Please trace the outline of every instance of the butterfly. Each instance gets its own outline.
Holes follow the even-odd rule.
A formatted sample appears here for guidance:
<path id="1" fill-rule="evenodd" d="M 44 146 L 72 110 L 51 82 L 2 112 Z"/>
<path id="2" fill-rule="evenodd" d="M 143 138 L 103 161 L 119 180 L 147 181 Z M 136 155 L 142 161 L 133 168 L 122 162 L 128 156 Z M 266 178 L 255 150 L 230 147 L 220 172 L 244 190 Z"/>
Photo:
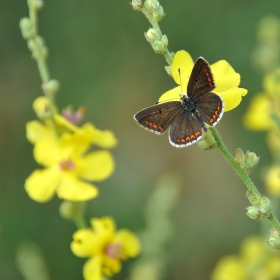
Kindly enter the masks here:
<path id="1" fill-rule="evenodd" d="M 141 110 L 134 115 L 134 118 L 141 127 L 156 134 L 161 135 L 170 127 L 169 132 L 169 140 L 172 145 L 177 148 L 186 147 L 195 143 L 201 139 L 203 131 L 207 132 L 207 125 L 214 126 L 219 122 L 223 114 L 224 108 L 224 104 L 220 96 L 212 92 L 216 87 L 212 72 L 208 63 L 203 57 L 199 57 L 196 61 L 193 68 L 188 82 L 186 94 L 180 95 L 180 101 L 170 101 L 159 103 Z"/>

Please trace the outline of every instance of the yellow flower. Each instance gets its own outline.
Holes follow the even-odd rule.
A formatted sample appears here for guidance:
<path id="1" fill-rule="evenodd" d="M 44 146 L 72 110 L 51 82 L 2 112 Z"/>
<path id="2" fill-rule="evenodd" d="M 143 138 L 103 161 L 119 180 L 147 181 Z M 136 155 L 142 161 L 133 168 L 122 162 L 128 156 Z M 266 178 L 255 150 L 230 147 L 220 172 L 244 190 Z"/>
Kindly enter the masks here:
<path id="1" fill-rule="evenodd" d="M 211 279 L 214 280 L 247 280 L 243 265 L 237 256 L 231 255 L 233 256 L 226 256 L 221 258 L 213 271 Z"/>
<path id="2" fill-rule="evenodd" d="M 242 242 L 241 247 L 241 251 L 239 255 L 234 255 L 222 257 L 218 262 L 212 274 L 211 280 L 236 280 L 259 279 L 263 280 L 278 279 L 280 276 L 280 256 L 278 251 L 270 249 L 266 244 L 263 239 L 257 236 L 249 236 Z"/>
<path id="3" fill-rule="evenodd" d="M 117 273 L 121 270 L 122 261 L 124 261 L 131 257 L 136 257 L 140 252 L 140 245 L 137 237 L 131 232 L 129 230 L 123 229 L 116 231 L 116 227 L 112 218 L 108 217 L 98 219 L 96 218 L 91 219 L 92 229 L 81 229 L 75 232 L 73 236 L 73 240 L 71 244 L 71 250 L 76 256 L 89 258 L 86 262 L 83 269 L 83 275 L 85 280 L 102 280 L 104 275 L 109 276 L 109 277 Z"/>
<path id="4" fill-rule="evenodd" d="M 272 165 L 269 169 L 266 175 L 265 181 L 266 187 L 270 194 L 279 196 L 280 194 L 280 165 Z"/>
<path id="5" fill-rule="evenodd" d="M 59 139 L 52 137 L 44 137 L 35 142 L 34 153 L 35 160 L 46 169 L 37 169 L 26 179 L 25 188 L 29 196 L 37 202 L 44 202 L 49 201 L 56 192 L 59 198 L 72 201 L 85 201 L 93 198 L 98 195 L 98 189 L 87 181 L 101 181 L 109 177 L 112 173 L 114 169 L 114 159 L 109 151 L 103 150 L 86 153 L 90 146 L 89 140 L 90 136 L 85 132 L 81 134 L 82 129 L 77 132 L 72 134 L 68 133 L 63 134 Z"/>
<path id="6" fill-rule="evenodd" d="M 216 88 L 212 91 L 220 96 L 223 100 L 225 104 L 225 112 L 233 109 L 239 105 L 241 101 L 243 96 L 247 95 L 247 90 L 242 88 L 238 87 L 240 83 L 240 75 L 234 71 L 234 70 L 225 60 L 221 60 L 210 66 L 213 74 L 216 85 Z M 184 91 L 187 87 L 187 86 L 190 75 L 194 65 L 194 63 L 190 55 L 185 51 L 178 51 L 175 55 L 171 68 L 171 72 L 174 79 L 177 84 L 182 85 L 168 91 L 161 96 L 159 100 L 160 102 L 164 102 L 170 100 L 180 100 L 180 94 L 182 94 L 182 87 Z M 180 69 L 180 75 L 178 70 L 178 69 Z"/>
<path id="7" fill-rule="evenodd" d="M 258 131 L 279 129 L 280 115 L 280 69 L 276 69 L 275 71 L 270 74 L 266 75 L 263 82 L 264 92 L 258 94 L 254 96 L 244 118 L 244 125 L 249 129 Z"/>
<path id="8" fill-rule="evenodd" d="M 259 131 L 268 130 L 274 127 L 275 125 L 273 120 L 271 119 L 270 114 L 270 101 L 267 95 L 263 93 L 258 93 L 260 94 L 255 95 L 252 100 L 248 109 L 244 117 L 244 125 L 248 128 L 252 130 Z"/>

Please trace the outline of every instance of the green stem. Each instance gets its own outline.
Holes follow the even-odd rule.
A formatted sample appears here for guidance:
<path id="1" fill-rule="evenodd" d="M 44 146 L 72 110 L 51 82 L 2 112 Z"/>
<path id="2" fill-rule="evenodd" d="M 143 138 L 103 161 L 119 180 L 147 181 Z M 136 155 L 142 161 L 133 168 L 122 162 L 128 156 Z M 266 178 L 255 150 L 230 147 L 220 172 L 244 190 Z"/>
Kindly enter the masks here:
<path id="1" fill-rule="evenodd" d="M 156 31 L 159 36 L 162 37 L 162 33 L 158 23 L 147 9 L 143 6 L 143 8 L 141 10 L 142 12 L 146 17 L 152 26 Z M 164 55 L 167 62 L 170 66 L 172 64 L 173 58 L 168 48 L 166 48 L 163 54 Z"/>
<path id="2" fill-rule="evenodd" d="M 210 127 L 209 129 L 211 132 L 217 143 L 218 147 L 226 159 L 242 180 L 248 189 L 260 195 L 261 197 L 261 195 L 257 188 L 253 182 L 248 175 L 242 169 L 228 150 L 224 144 L 216 128 L 214 127 Z M 280 235 L 280 223 L 274 214 L 274 213 L 271 212 L 270 217 L 269 215 L 268 220 L 272 223 L 274 227 Z"/>
<path id="3" fill-rule="evenodd" d="M 83 207 L 76 202 L 72 202 L 73 210 L 73 219 L 78 229 L 86 228 L 87 226 L 87 224 L 83 216 Z"/>
<path id="4" fill-rule="evenodd" d="M 35 9 L 34 8 L 32 4 L 32 0 L 28 0 L 29 14 L 30 22 L 31 22 L 34 29 L 34 36 L 30 39 L 29 40 L 32 45 L 33 51 L 33 55 L 36 60 L 40 77 L 41 77 L 42 83 L 42 87 L 45 95 L 49 101 L 51 114 L 52 126 L 57 136 L 59 135 L 55 119 L 55 105 L 54 94 L 49 93 L 45 90 L 44 89 L 44 85 L 45 85 L 51 80 L 49 70 L 46 61 L 46 55 L 39 40 L 44 40 L 38 36 L 38 23 L 37 10 Z"/>
<path id="5" fill-rule="evenodd" d="M 277 218 L 274 213 L 271 213 L 269 217 L 268 216 L 268 220 L 272 223 L 274 227 L 280 235 L 280 223 L 278 219 Z"/>
<path id="6" fill-rule="evenodd" d="M 30 1 L 28 1 L 29 10 L 29 14 L 30 20 L 34 28 L 34 37 L 29 41 L 32 41 L 33 49 L 34 47 L 35 58 L 37 62 L 38 67 L 40 76 L 41 76 L 41 80 L 45 83 L 49 81 L 50 80 L 50 76 L 48 68 L 46 62 L 39 45 L 38 44 L 37 40 L 38 38 L 38 29 L 37 10 L 35 10 L 32 6 L 32 2 Z"/>
<path id="7" fill-rule="evenodd" d="M 210 127 L 210 130 L 215 139 L 217 143 L 218 147 L 229 163 L 233 168 L 245 184 L 249 190 L 250 190 L 257 193 L 257 194 L 261 195 L 257 188 L 256 187 L 253 182 L 248 175 L 249 174 L 246 174 L 235 160 L 224 144 L 216 128 L 214 127 Z"/>

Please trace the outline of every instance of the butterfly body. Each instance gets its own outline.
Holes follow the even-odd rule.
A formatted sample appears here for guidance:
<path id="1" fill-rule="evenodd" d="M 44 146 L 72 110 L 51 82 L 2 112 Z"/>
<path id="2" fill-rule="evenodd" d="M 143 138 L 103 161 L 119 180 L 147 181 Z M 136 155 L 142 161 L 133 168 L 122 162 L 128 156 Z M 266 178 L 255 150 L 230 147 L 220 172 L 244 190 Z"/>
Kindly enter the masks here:
<path id="1" fill-rule="evenodd" d="M 140 111 L 134 115 L 134 118 L 141 127 L 159 135 L 163 134 L 169 127 L 169 140 L 172 145 L 176 147 L 186 147 L 200 140 L 202 136 L 202 130 L 207 131 L 207 125 L 212 126 L 216 125 L 221 118 L 223 111 L 223 101 L 219 96 L 212 92 L 215 88 L 215 84 L 210 67 L 207 61 L 200 57 L 196 61 L 189 79 L 186 94 L 180 96 L 180 101 L 169 101 L 153 105 Z"/>

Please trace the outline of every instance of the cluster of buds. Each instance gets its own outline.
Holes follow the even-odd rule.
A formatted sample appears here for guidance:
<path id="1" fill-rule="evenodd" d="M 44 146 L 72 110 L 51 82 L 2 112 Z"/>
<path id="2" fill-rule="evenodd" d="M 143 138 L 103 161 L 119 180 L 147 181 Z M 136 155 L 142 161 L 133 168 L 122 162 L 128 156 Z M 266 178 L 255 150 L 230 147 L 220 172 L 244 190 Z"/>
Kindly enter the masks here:
<path id="1" fill-rule="evenodd" d="M 150 28 L 145 34 L 144 32 L 145 37 L 147 40 L 149 42 L 156 53 L 164 53 L 168 45 L 168 40 L 166 35 L 163 35 L 158 32 L 153 28 Z"/>
<path id="2" fill-rule="evenodd" d="M 252 219 L 256 220 L 260 220 L 265 219 L 269 217 L 271 213 L 271 204 L 270 200 L 266 197 L 261 197 L 261 195 L 253 191 L 249 190 L 250 191 L 247 191 L 246 195 L 253 206 L 251 206 L 247 207 L 247 212 L 246 214 Z"/>
<path id="3" fill-rule="evenodd" d="M 237 147 L 235 160 L 242 169 L 246 174 L 250 174 L 258 163 L 259 162 L 259 158 L 255 153 L 248 151 L 247 151 L 245 155 L 242 150 L 239 147 L 238 149 Z"/>
<path id="4" fill-rule="evenodd" d="M 164 16 L 165 14 L 163 8 L 160 4 L 158 0 L 146 0 L 143 5 L 142 0 L 132 0 L 131 4 L 134 9 L 143 12 L 149 20 L 150 22 L 154 22 L 156 23 L 160 21 Z M 146 33 L 144 33 L 145 37 L 152 47 L 156 53 L 163 53 L 166 51 L 168 44 L 168 40 L 166 35 L 162 35 L 160 30 L 156 28 L 150 28 Z"/>

